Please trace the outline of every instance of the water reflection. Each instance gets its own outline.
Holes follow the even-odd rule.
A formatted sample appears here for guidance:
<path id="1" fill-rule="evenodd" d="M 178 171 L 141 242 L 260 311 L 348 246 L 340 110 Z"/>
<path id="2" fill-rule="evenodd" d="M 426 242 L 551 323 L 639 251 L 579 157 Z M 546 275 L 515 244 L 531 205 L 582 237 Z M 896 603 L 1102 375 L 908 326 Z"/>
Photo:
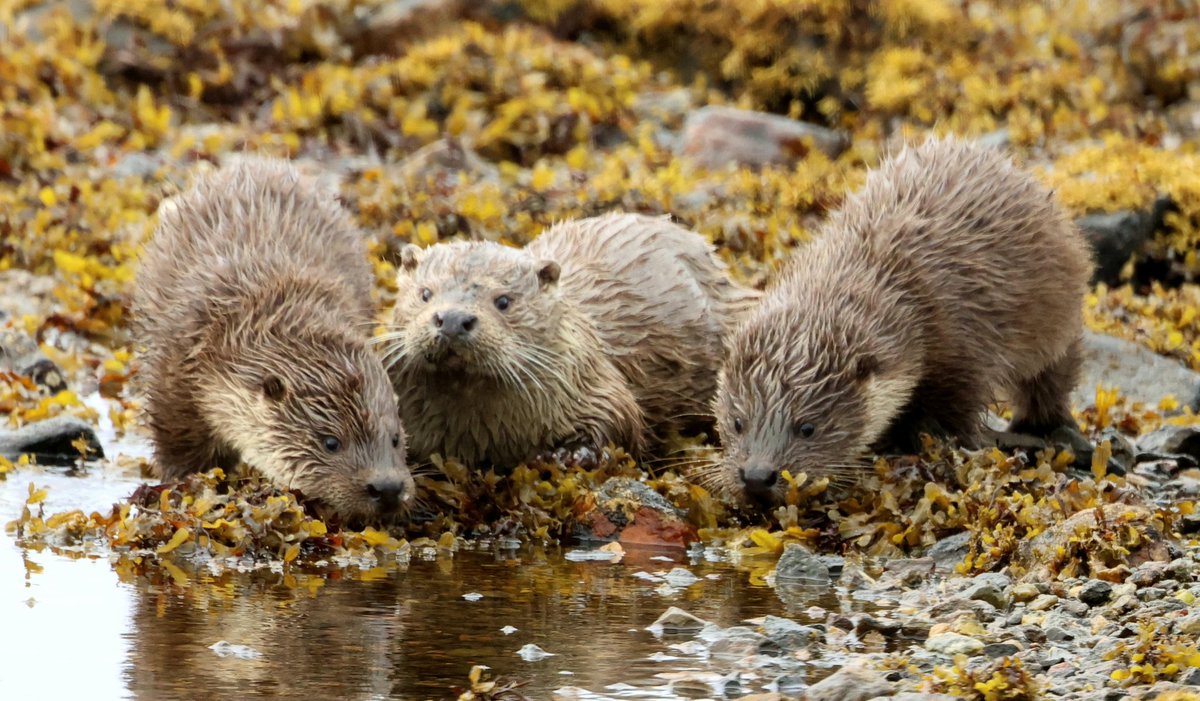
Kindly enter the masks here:
<path id="1" fill-rule="evenodd" d="M 814 604 L 836 610 L 846 604 L 825 591 L 782 601 L 773 589 L 751 585 L 747 573 L 723 563 L 662 562 L 662 553 L 630 551 L 621 563 L 567 561 L 560 549 L 528 549 L 512 552 L 461 552 L 452 557 L 362 571 L 221 573 L 159 567 L 151 557 L 139 566 L 70 553 L 22 552 L 8 535 L 0 536 L 0 684 L 6 698 L 136 698 L 153 699 L 232 698 L 453 699 L 475 663 L 530 681 L 522 690 L 533 698 L 551 698 L 554 690 L 572 686 L 602 693 L 611 685 L 628 685 L 625 694 L 638 698 L 671 698 L 658 674 L 727 669 L 689 655 L 656 661 L 650 658 L 672 650 L 644 629 L 673 605 L 727 627 L 767 613 L 809 621 L 801 612 Z M 141 482 L 137 477 L 98 468 L 79 478 L 56 471 L 21 472 L 0 483 L 0 522 L 17 517 L 31 481 L 51 489 L 46 512 L 104 510 L 130 493 Z M 659 593 L 660 583 L 635 576 L 641 571 L 663 573 L 682 563 L 701 580 L 674 593 Z M 211 647 L 221 641 L 253 649 L 257 657 L 221 656 Z M 515 653 L 530 642 L 555 655 L 539 662 L 525 662 Z M 674 698 L 712 696 L 702 682 L 674 686 Z M 483 595 L 477 602 L 462 598 L 469 592 Z M 500 630 L 507 625 L 518 629 L 509 636 Z"/>
<path id="2" fill-rule="evenodd" d="M 554 689 L 570 684 L 597 691 L 616 682 L 657 687 L 656 673 L 681 668 L 646 659 L 666 647 L 643 629 L 672 604 L 724 625 L 766 613 L 780 613 L 783 606 L 770 589 L 750 587 L 745 578 L 723 564 L 691 567 L 697 575 L 715 574 L 672 596 L 659 595 L 655 584 L 632 576 L 643 568 L 638 564 L 569 563 L 556 551 L 525 550 L 513 557 L 497 557 L 488 553 L 460 553 L 452 560 L 417 562 L 386 573 L 368 573 L 367 581 L 291 577 L 275 574 L 200 576 L 181 588 L 166 574 L 133 577 L 134 613 L 130 636 L 129 688 L 140 697 L 162 699 L 187 698 L 191 689 L 207 689 L 217 696 L 269 695 L 378 699 L 450 698 L 473 664 L 487 664 L 497 672 L 530 679 L 525 691 L 535 698 L 547 698 Z M 221 640 L 255 649 L 262 656 L 255 659 L 220 658 L 208 647 Z M 523 662 L 515 652 L 531 642 L 556 655 L 540 662 Z M 667 562 L 645 562 L 654 571 L 671 567 Z M 463 599 L 467 593 L 483 594 L 478 602 Z M 507 636 L 500 629 L 511 625 L 519 630 Z"/>

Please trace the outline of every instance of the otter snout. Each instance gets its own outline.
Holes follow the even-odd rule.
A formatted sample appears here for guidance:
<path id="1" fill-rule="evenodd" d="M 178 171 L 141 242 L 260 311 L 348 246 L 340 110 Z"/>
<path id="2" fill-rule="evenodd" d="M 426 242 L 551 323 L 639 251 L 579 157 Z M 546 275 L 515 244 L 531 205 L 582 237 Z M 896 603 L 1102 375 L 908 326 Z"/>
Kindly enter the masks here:
<path id="1" fill-rule="evenodd" d="M 468 336 L 477 325 L 478 319 L 475 315 L 459 310 L 451 310 L 435 313 L 432 318 L 432 323 L 438 330 L 439 335 L 450 340 L 455 340 Z"/>
<path id="2" fill-rule="evenodd" d="M 394 479 L 378 479 L 367 484 L 367 494 L 381 512 L 393 512 L 399 510 L 401 504 L 411 498 L 411 491 L 405 482 Z"/>
<path id="3" fill-rule="evenodd" d="M 776 487 L 779 481 L 780 473 L 778 469 L 768 464 L 758 463 L 751 463 L 738 470 L 738 475 L 747 496 L 759 502 L 766 502 L 771 501 Z"/>

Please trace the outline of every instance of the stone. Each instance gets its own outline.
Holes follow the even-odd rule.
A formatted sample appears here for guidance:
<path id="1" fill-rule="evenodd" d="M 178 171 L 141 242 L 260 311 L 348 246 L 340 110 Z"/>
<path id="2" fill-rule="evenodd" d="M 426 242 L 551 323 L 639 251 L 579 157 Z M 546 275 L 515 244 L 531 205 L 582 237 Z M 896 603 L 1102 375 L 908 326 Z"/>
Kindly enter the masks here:
<path id="1" fill-rule="evenodd" d="M 0 429 L 0 455 L 14 461 L 24 454 L 32 454 L 41 465 L 72 465 L 80 459 L 80 452 L 72 443 L 80 439 L 85 442 L 89 459 L 103 459 L 104 455 L 102 447 L 91 425 L 73 416 L 62 415 L 26 425 L 14 430 Z"/>
<path id="2" fill-rule="evenodd" d="M 1055 567 L 1064 553 L 1069 552 L 1072 539 L 1106 538 L 1106 531 L 1118 523 L 1124 528 L 1135 528 L 1143 537 L 1124 559 L 1134 567 L 1153 560 L 1163 566 L 1172 558 L 1172 550 L 1155 515 L 1145 507 L 1131 504 L 1112 503 L 1094 508 L 1082 509 L 1063 521 L 1051 526 L 1031 540 L 1021 542 L 1017 548 L 1016 564 L 1025 569 L 1022 579 L 1028 583 L 1054 581 Z M 1108 564 L 1104 559 L 1089 552 L 1087 564 L 1091 570 L 1096 570 Z"/>
<path id="3" fill-rule="evenodd" d="M 799 624 L 789 619 L 768 615 L 764 619 L 761 625 L 762 633 L 767 637 L 767 642 L 785 652 L 794 652 L 805 648 L 811 644 L 820 641 L 823 637 L 822 632 L 816 628 Z"/>
<path id="4" fill-rule="evenodd" d="M 1092 283 L 1103 282 L 1110 285 L 1119 285 L 1121 270 L 1162 225 L 1164 215 L 1174 207 L 1172 200 L 1166 196 L 1158 198 L 1147 210 L 1091 214 L 1076 220 L 1076 224 L 1091 245 L 1096 264 Z"/>
<path id="5" fill-rule="evenodd" d="M 684 520 L 683 514 L 647 485 L 635 479 L 615 477 L 606 481 L 595 494 L 595 508 L 578 519 L 576 534 L 582 541 L 617 541 L 627 550 L 634 548 L 685 548 L 699 539 L 695 528 Z"/>
<path id="6" fill-rule="evenodd" d="M 1107 602 L 1112 594 L 1112 584 L 1101 580 L 1091 579 L 1081 589 L 1078 595 L 1078 599 L 1089 606 L 1098 606 Z"/>
<path id="7" fill-rule="evenodd" d="M 1078 408 L 1094 405 L 1096 385 L 1117 388 L 1132 401 L 1142 402 L 1148 406 L 1156 406 L 1163 397 L 1171 394 L 1183 405 L 1200 411 L 1200 375 L 1176 361 L 1157 354 L 1136 343 L 1104 334 L 1084 331 L 1084 359 L 1081 379 L 1072 395 L 1072 401 Z"/>
<path id="8" fill-rule="evenodd" d="M 809 701 L 864 701 L 880 696 L 890 696 L 893 687 L 877 672 L 857 666 L 846 666 L 808 688 L 805 698 Z"/>
<path id="9" fill-rule="evenodd" d="M 1176 633 L 1188 636 L 1200 636 L 1200 613 L 1191 613 L 1173 622 L 1173 627 Z"/>
<path id="10" fill-rule="evenodd" d="M 1163 456 L 1171 456 L 1184 455 L 1191 459 L 1193 465 L 1200 464 L 1200 431 L 1193 427 L 1175 426 L 1165 426 L 1138 439 L 1136 444 L 1138 462 Z"/>
<path id="11" fill-rule="evenodd" d="M 971 534 L 967 532 L 962 532 L 942 539 L 933 545 L 926 551 L 926 555 L 933 560 L 937 569 L 944 572 L 953 570 L 958 564 L 962 563 L 968 551 Z"/>
<path id="12" fill-rule="evenodd" d="M 1042 594 L 1029 603 L 1028 608 L 1032 611 L 1045 611 L 1055 607 L 1058 602 L 1058 597 L 1050 594 Z"/>
<path id="13" fill-rule="evenodd" d="M 707 622 L 677 607 L 671 607 L 655 621 L 645 629 L 657 637 L 664 635 L 681 634 L 694 634 L 703 629 Z"/>
<path id="14" fill-rule="evenodd" d="M 1011 604 L 1012 598 L 1009 588 L 1012 582 L 1006 575 L 990 573 L 976 576 L 972 582 L 961 596 L 967 599 L 983 601 L 998 609 L 1005 609 Z"/>
<path id="15" fill-rule="evenodd" d="M 1052 642 L 1059 642 L 1070 641 L 1074 639 L 1073 635 L 1065 629 L 1059 626 L 1049 626 L 1044 629 L 1046 640 Z"/>
<path id="16" fill-rule="evenodd" d="M 1087 614 L 1089 609 L 1088 605 L 1080 601 L 1073 599 L 1059 599 L 1058 605 L 1060 609 L 1074 616 L 1081 617 Z"/>
<path id="17" fill-rule="evenodd" d="M 1023 647 L 1014 642 L 1002 642 L 985 645 L 982 651 L 984 655 L 990 658 L 995 659 L 1012 656 L 1022 651 Z"/>
<path id="18" fill-rule="evenodd" d="M 956 633 L 944 633 L 931 637 L 925 642 L 925 648 L 930 651 L 950 656 L 962 654 L 970 656 L 981 653 L 985 647 L 983 642 L 978 639 Z"/>
<path id="19" fill-rule="evenodd" d="M 733 164 L 757 168 L 772 165 L 786 165 L 803 159 L 813 147 L 834 159 L 849 146 L 849 137 L 843 133 L 820 126 L 794 120 L 779 115 L 744 110 L 723 106 L 707 106 L 690 113 L 685 120 L 679 153 L 704 168 L 717 169 Z"/>
<path id="20" fill-rule="evenodd" d="M 790 542 L 786 547 L 776 566 L 775 580 L 794 582 L 800 582 L 816 585 L 828 585 L 830 581 L 830 575 L 828 567 L 823 560 L 801 546 Z"/>
<path id="21" fill-rule="evenodd" d="M 1032 601 L 1040 594 L 1040 590 L 1036 584 L 1028 583 L 1021 583 L 1012 588 L 1013 599 L 1017 602 L 1022 603 Z"/>

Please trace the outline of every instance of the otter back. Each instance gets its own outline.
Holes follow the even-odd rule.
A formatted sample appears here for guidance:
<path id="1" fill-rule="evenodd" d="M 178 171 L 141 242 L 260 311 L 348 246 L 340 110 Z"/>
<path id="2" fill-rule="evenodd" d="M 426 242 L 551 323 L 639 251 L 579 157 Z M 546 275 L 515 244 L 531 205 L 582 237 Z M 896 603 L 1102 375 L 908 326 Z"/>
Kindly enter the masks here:
<path id="1" fill-rule="evenodd" d="M 199 179 L 193 187 L 160 207 L 160 223 L 141 258 L 132 304 L 140 352 L 141 375 L 159 475 L 168 480 L 215 466 L 231 467 L 243 459 L 280 486 L 295 488 L 346 517 L 376 517 L 395 507 L 402 492 L 412 493 L 394 399 L 383 365 L 367 345 L 373 311 L 370 293 L 372 278 L 364 243 L 331 194 L 320 192 L 285 162 L 250 158 Z"/>
<path id="2" fill-rule="evenodd" d="M 402 415 L 410 431 L 413 452 L 423 459 L 432 453 L 455 456 L 472 463 L 492 462 L 509 467 L 544 450 L 571 444 L 603 449 L 610 441 L 637 453 L 671 426 L 707 413 L 726 333 L 758 294 L 730 283 L 725 267 L 702 238 L 661 218 L 619 214 L 563 223 L 550 228 L 522 251 L 484 242 L 443 244 L 427 250 L 406 249 L 389 349 Z"/>
<path id="3" fill-rule="evenodd" d="M 993 150 L 947 138 L 907 148 L 869 173 L 864 188 L 850 197 L 811 244 L 797 250 L 761 305 L 733 337 L 717 404 L 729 483 L 769 500 L 780 495 L 779 471 L 838 473 L 871 445 L 883 442 L 911 450 L 920 431 L 956 437 L 969 446 L 979 441 L 985 405 L 1004 394 L 1016 404 L 1012 430 L 1043 433 L 1073 421 L 1067 402 L 1078 373 L 1083 300 L 1092 266 L 1087 244 L 1045 188 Z"/>

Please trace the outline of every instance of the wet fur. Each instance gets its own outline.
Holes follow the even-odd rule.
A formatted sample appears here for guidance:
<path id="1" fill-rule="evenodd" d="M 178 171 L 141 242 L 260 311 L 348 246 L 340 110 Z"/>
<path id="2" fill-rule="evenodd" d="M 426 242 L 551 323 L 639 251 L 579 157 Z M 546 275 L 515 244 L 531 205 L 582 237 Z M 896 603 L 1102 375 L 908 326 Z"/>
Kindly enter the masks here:
<path id="1" fill-rule="evenodd" d="M 523 250 L 483 242 L 453 242 L 421 251 L 409 246 L 398 280 L 398 298 L 386 354 L 400 399 L 401 414 L 410 433 L 410 451 L 423 460 L 433 453 L 455 456 L 467 462 L 510 467 L 542 451 L 565 446 L 601 449 L 611 442 L 639 454 L 653 446 L 662 432 L 708 413 L 725 337 L 759 294 L 736 286 L 706 240 L 659 217 L 613 214 L 557 224 Z M 454 349 L 455 359 L 447 366 L 430 315 L 449 309 L 468 310 L 480 319 L 470 343 Z M 503 293 L 514 301 L 508 310 L 500 313 L 492 302 Z M 434 293 L 428 304 L 420 300 L 422 287 Z"/>
<path id="2" fill-rule="evenodd" d="M 372 279 L 364 243 L 331 192 L 320 191 L 285 162 L 248 158 L 199 179 L 192 189 L 160 206 L 158 228 L 142 255 L 132 303 L 136 336 L 141 345 L 140 372 L 159 476 L 166 481 L 216 466 L 231 467 L 243 459 L 281 487 L 298 489 L 349 519 L 379 517 L 365 490 L 369 480 L 397 480 L 413 491 L 404 456 L 404 434 L 397 417 L 393 392 L 382 364 L 367 342 L 374 312 L 370 294 Z M 327 453 L 320 442 L 323 435 L 335 435 L 343 445 L 339 453 Z"/>
<path id="3" fill-rule="evenodd" d="M 1079 372 L 1083 300 L 1093 265 L 1087 244 L 1048 191 L 996 151 L 953 139 L 934 140 L 906 148 L 870 173 L 863 189 L 850 197 L 810 244 L 798 250 L 760 305 L 734 335 L 715 406 L 725 452 L 722 480 L 732 494 L 742 494 L 739 471 L 779 470 L 842 477 L 858 468 L 856 460 L 874 446 L 914 450 L 920 431 L 953 438 L 970 447 L 980 442 L 985 406 L 1003 392 L 1014 402 L 1015 416 L 1010 430 L 1043 434 L 1073 421 L 1068 402 Z M 810 439 L 797 432 L 804 422 L 816 427 Z M 772 497 L 782 498 L 784 483 L 779 480 Z M 741 436 L 734 429 L 735 417 L 744 422 Z"/>

